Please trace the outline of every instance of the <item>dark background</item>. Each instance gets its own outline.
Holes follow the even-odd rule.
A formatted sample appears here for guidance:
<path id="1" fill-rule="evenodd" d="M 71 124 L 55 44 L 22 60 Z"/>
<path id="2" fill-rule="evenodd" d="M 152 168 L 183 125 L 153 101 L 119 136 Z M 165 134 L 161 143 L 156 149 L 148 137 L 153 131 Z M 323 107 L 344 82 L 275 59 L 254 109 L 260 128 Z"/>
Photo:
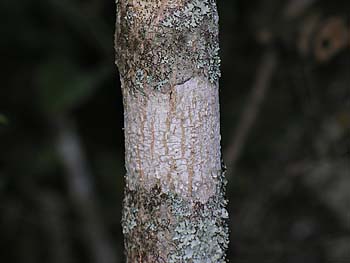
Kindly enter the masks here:
<path id="1" fill-rule="evenodd" d="M 225 161 L 229 165 L 227 197 L 230 201 L 230 247 L 228 251 L 230 262 L 243 263 L 267 262 L 274 263 L 350 262 L 350 1 L 292 0 L 220 0 L 218 4 L 220 17 L 222 72 L 220 83 L 222 142 Z M 122 236 L 120 224 L 124 169 L 123 150 L 123 113 L 119 79 L 114 62 L 113 36 L 115 15 L 114 2 L 97 0 L 0 0 L 0 49 L 1 67 L 0 102 L 0 261 L 11 263 L 112 263 L 123 262 Z"/>

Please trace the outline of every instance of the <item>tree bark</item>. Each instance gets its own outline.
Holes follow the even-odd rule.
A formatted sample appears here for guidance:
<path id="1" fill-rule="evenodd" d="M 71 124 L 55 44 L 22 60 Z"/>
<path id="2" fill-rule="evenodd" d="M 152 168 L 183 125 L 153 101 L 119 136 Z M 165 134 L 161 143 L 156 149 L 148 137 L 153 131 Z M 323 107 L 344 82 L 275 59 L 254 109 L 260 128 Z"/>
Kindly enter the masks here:
<path id="1" fill-rule="evenodd" d="M 126 179 L 123 219 L 123 229 L 127 262 L 225 262 L 225 252 L 228 245 L 228 238 L 226 201 L 224 195 L 225 182 L 221 159 L 218 87 L 219 69 L 218 18 L 215 0 L 118 0 L 117 7 L 116 36 L 115 40 L 116 54 L 116 63 L 119 69 L 123 94 L 124 112 Z"/>

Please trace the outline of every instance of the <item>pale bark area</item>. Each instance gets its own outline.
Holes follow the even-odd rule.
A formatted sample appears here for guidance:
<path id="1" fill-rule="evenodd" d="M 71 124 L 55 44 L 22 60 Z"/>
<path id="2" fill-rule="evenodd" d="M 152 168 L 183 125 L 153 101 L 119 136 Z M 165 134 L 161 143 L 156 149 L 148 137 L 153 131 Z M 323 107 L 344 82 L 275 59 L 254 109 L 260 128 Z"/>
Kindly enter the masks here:
<path id="1" fill-rule="evenodd" d="M 148 191 L 158 184 L 164 192 L 172 191 L 186 198 L 195 198 L 204 203 L 215 193 L 218 181 L 213 179 L 218 178 L 221 172 L 220 147 L 219 108 L 217 89 L 204 79 L 194 77 L 180 85 L 176 85 L 170 93 L 163 94 L 158 92 L 148 98 L 141 96 L 134 96 L 125 92 L 125 130 L 127 181 L 128 189 L 135 190 L 141 183 Z"/>
<path id="2" fill-rule="evenodd" d="M 220 124 L 218 90 L 219 65 L 218 48 L 218 19 L 215 1 L 209 0 L 181 0 L 165 1 L 125 0 L 117 2 L 116 46 L 116 60 L 120 74 L 123 94 L 124 110 L 126 181 L 123 221 L 123 229 L 127 262 L 225 262 L 225 256 L 228 240 L 226 201 L 224 197 L 224 178 L 222 169 L 220 147 Z"/>

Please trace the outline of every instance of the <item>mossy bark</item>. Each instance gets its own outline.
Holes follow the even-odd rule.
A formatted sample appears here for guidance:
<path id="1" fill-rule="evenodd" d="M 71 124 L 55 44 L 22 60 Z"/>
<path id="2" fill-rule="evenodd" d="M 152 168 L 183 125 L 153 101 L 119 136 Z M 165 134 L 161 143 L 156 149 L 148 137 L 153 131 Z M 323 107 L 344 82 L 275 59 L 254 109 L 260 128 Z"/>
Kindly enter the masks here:
<path id="1" fill-rule="evenodd" d="M 126 182 L 123 216 L 123 229 L 127 262 L 224 262 L 228 239 L 226 202 L 224 196 L 224 178 L 221 161 L 218 88 L 219 68 L 220 60 L 218 56 L 218 19 L 215 0 L 118 0 L 117 5 L 117 18 L 115 43 L 116 51 L 116 61 L 121 77 L 124 107 Z"/>

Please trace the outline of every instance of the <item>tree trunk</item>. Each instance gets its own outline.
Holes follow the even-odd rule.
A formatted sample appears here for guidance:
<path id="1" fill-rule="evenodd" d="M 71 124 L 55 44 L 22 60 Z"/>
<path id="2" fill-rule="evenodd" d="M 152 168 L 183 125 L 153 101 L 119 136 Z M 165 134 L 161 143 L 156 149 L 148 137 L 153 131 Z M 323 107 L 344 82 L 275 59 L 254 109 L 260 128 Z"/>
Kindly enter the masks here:
<path id="1" fill-rule="evenodd" d="M 225 253 L 228 243 L 228 238 L 226 201 L 224 197 L 224 177 L 221 160 L 218 85 L 220 59 L 218 55 L 218 19 L 215 0 L 118 0 L 117 4 L 116 45 L 116 62 L 120 72 L 124 107 L 126 182 L 123 215 L 123 229 L 127 262 L 225 262 Z"/>

